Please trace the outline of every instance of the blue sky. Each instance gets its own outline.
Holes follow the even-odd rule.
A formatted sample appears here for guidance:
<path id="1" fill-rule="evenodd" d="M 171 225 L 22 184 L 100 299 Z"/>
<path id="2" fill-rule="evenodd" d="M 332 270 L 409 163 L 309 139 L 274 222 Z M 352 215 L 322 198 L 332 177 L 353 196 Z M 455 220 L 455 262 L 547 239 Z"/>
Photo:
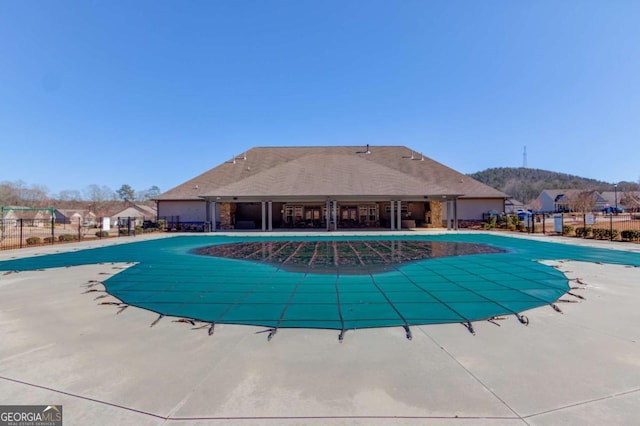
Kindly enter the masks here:
<path id="1" fill-rule="evenodd" d="M 116 189 L 126 183 L 139 190 L 156 185 L 165 191 L 255 146 L 358 145 L 404 145 L 466 174 L 492 167 L 522 166 L 523 146 L 527 146 L 527 166 L 614 182 L 640 179 L 640 1 L 396 1 L 64 1 L 0 1 L 0 143 L 2 155 L 0 181 L 20 181 L 47 186 L 52 193 L 99 184 Z"/>

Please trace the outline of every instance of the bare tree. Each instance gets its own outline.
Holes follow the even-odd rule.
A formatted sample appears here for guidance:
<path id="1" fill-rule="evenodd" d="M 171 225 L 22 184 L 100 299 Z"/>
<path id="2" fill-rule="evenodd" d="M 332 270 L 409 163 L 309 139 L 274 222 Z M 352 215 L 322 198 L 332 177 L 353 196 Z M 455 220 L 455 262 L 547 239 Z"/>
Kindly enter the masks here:
<path id="1" fill-rule="evenodd" d="M 139 201 L 148 201 L 153 199 L 157 197 L 161 192 L 159 187 L 155 185 L 149 188 L 150 189 L 140 191 L 136 191 L 136 199 Z"/>
<path id="2" fill-rule="evenodd" d="M 115 199 L 115 194 L 113 190 L 106 186 L 100 186 L 95 184 L 91 184 L 84 189 L 83 192 L 85 199 L 91 203 L 91 207 L 92 211 L 98 215 L 105 214 L 105 208 L 107 203 Z"/>
<path id="3" fill-rule="evenodd" d="M 0 205 L 7 206 L 15 206 L 20 204 L 20 200 L 17 192 L 13 183 L 11 182 L 5 181 L 0 184 Z"/>
<path id="4" fill-rule="evenodd" d="M 626 191 L 621 194 L 620 203 L 629 211 L 640 211 L 640 192 L 636 191 Z"/>
<path id="5" fill-rule="evenodd" d="M 62 190 L 57 196 L 58 200 L 63 201 L 72 201 L 76 202 L 82 200 L 82 196 L 80 191 L 76 190 Z"/>
<path id="6" fill-rule="evenodd" d="M 595 210 L 596 200 L 596 190 L 590 190 L 588 191 L 584 191 L 576 192 L 570 195 L 568 205 L 571 211 L 584 213 L 591 212 Z"/>
<path id="7" fill-rule="evenodd" d="M 7 181 L 0 183 L 0 204 L 5 205 L 9 205 L 31 207 L 46 207 L 49 203 L 49 199 L 48 195 L 49 191 L 45 186 L 39 185 L 28 185 L 21 180 L 11 182 Z"/>

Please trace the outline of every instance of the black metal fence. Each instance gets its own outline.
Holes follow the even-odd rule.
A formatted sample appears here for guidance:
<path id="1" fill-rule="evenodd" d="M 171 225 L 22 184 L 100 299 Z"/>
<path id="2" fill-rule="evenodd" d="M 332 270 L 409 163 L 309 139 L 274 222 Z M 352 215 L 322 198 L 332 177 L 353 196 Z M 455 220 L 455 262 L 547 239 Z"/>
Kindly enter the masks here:
<path id="1" fill-rule="evenodd" d="M 139 234 L 157 231 L 162 229 L 162 224 L 154 218 L 136 217 L 125 217 L 117 219 L 107 231 L 98 225 L 103 223 L 102 218 L 96 223 L 78 222 L 58 223 L 53 219 L 0 219 L 0 250 L 15 249 L 79 241 L 125 236 L 135 236 Z"/>
<path id="2" fill-rule="evenodd" d="M 525 213 L 510 215 L 488 213 L 483 215 L 482 228 L 487 229 L 499 229 L 530 233 L 551 234 L 582 238 L 617 241 L 640 242 L 640 213 L 609 214 L 595 213 L 558 213 L 554 214 L 536 213 Z"/>
<path id="3" fill-rule="evenodd" d="M 118 217 L 115 222 L 114 225 L 118 232 L 117 231 L 118 236 L 135 236 L 139 234 L 158 231 L 159 230 L 164 230 L 162 222 L 153 217 Z"/>
<path id="4" fill-rule="evenodd" d="M 179 216 L 163 216 L 158 218 L 158 225 L 160 229 L 172 232 L 207 232 L 212 230 L 212 224 L 208 222 L 198 221 L 181 221 Z M 217 225 L 219 230 L 220 225 L 218 221 Z"/>
<path id="5" fill-rule="evenodd" d="M 6 219 L 0 219 L 0 249 L 21 248 L 27 246 L 32 246 L 44 244 L 53 244 L 56 238 L 53 219 Z"/>

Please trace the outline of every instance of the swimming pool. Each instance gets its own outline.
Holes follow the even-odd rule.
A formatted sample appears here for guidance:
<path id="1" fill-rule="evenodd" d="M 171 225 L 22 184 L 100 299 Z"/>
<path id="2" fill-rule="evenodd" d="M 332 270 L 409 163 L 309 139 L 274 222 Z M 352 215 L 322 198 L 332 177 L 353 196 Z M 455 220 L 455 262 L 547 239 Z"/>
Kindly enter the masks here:
<path id="1" fill-rule="evenodd" d="M 408 332 L 411 325 L 462 323 L 471 327 L 472 322 L 504 315 L 519 315 L 524 311 L 553 303 L 570 290 L 567 278 L 558 270 L 541 264 L 537 260 L 566 259 L 640 266 L 640 254 L 482 234 L 446 234 L 426 236 L 301 236 L 291 237 L 181 236 L 0 262 L 0 270 L 28 270 L 110 262 L 130 262 L 135 264 L 104 281 L 104 288 L 121 307 L 134 306 L 153 311 L 161 315 L 200 321 L 213 326 L 217 324 L 244 324 L 268 327 L 273 333 L 279 328 L 319 328 L 341 330 L 341 338 L 345 330 L 361 328 L 403 326 Z"/>

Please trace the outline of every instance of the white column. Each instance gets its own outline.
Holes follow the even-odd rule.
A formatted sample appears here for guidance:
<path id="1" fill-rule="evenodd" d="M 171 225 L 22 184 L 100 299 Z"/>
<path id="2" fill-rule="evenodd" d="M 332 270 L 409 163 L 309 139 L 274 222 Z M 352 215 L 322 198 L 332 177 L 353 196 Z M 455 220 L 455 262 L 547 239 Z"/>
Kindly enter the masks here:
<path id="1" fill-rule="evenodd" d="M 211 229 L 212 231 L 216 231 L 216 218 L 217 202 L 212 202 L 211 205 L 211 222 L 212 224 Z"/>
<path id="2" fill-rule="evenodd" d="M 397 202 L 397 229 L 400 230 L 402 229 L 401 218 L 401 202 L 399 199 Z"/>
<path id="3" fill-rule="evenodd" d="M 446 217 L 447 225 L 447 230 L 451 230 L 451 201 L 449 200 L 448 199 L 446 203 L 447 213 Z"/>
<path id="4" fill-rule="evenodd" d="M 391 230 L 395 230 L 395 203 L 392 199 L 390 202 L 390 220 L 391 224 L 390 228 Z"/>
<path id="5" fill-rule="evenodd" d="M 270 201 L 268 203 L 268 230 L 271 231 L 273 230 L 273 203 L 274 202 Z"/>
<path id="6" fill-rule="evenodd" d="M 326 230 L 329 231 L 330 231 L 331 216 L 331 202 L 327 199 L 325 203 L 325 212 L 326 218 L 325 216 L 326 226 Z"/>
<path id="7" fill-rule="evenodd" d="M 333 215 L 334 231 L 337 231 L 338 226 L 337 223 L 337 200 L 333 200 Z"/>
<path id="8" fill-rule="evenodd" d="M 454 230 L 458 230 L 458 212 L 457 199 L 456 197 L 453 201 L 453 218 L 454 222 L 453 227 Z"/>
<path id="9" fill-rule="evenodd" d="M 261 227 L 262 231 L 266 231 L 266 203 L 267 202 L 263 201 L 261 203 Z"/>
<path id="10" fill-rule="evenodd" d="M 205 226 L 203 230 L 206 232 L 207 232 L 206 225 L 208 222 L 210 225 L 211 221 L 211 210 L 210 201 L 207 199 L 205 202 Z M 209 232 L 211 229 L 212 228 L 209 228 Z"/>

